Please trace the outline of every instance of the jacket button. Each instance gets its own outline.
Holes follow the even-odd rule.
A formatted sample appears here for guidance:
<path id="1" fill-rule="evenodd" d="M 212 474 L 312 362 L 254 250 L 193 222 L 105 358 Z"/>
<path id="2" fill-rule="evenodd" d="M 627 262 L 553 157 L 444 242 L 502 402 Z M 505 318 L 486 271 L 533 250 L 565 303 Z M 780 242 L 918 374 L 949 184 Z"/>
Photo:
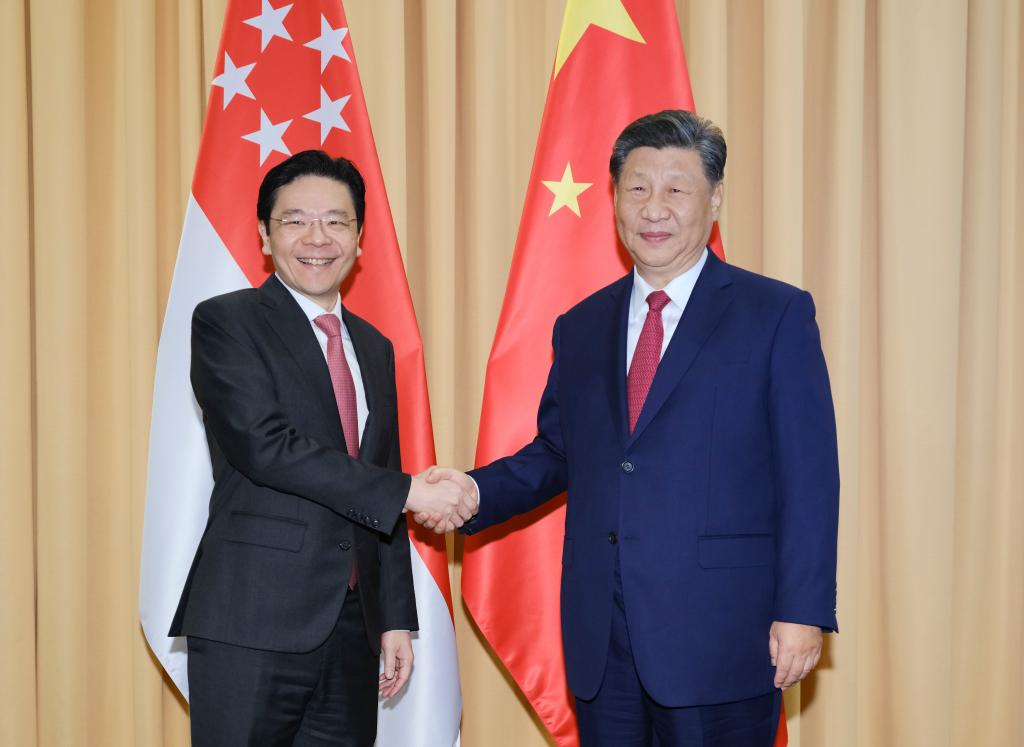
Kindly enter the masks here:
<path id="1" fill-rule="evenodd" d="M 621 467 L 624 472 L 628 474 L 633 472 L 635 468 L 634 464 L 629 460 L 622 462 Z"/>
<path id="2" fill-rule="evenodd" d="M 346 551 L 350 549 L 352 545 L 351 541 L 346 540 L 339 543 L 340 550 L 341 549 L 345 551 Z"/>
<path id="3" fill-rule="evenodd" d="M 614 545 L 617 544 L 617 536 L 615 532 L 613 531 L 614 532 L 609 532 L 608 536 L 608 540 L 610 544 Z"/>

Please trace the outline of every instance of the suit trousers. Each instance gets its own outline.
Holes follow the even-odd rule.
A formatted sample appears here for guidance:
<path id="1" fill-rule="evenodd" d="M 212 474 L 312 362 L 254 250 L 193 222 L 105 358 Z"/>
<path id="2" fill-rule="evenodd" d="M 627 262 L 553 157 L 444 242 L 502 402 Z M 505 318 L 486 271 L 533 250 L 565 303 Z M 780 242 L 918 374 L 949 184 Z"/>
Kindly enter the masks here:
<path id="1" fill-rule="evenodd" d="M 369 645 L 357 589 L 348 591 L 336 625 L 327 640 L 311 652 L 298 654 L 264 651 L 188 636 L 188 670 L 192 742 L 193 747 L 305 747 L 336 745 L 351 747 L 372 747 L 376 737 L 378 660 Z"/>
<path id="2" fill-rule="evenodd" d="M 685 707 L 665 707 L 654 701 L 642 686 L 633 658 L 625 610 L 620 570 L 617 558 L 614 579 L 612 619 L 608 656 L 602 683 L 597 695 L 591 700 L 576 699 L 581 747 L 772 747 L 781 704 L 781 691 L 775 690 L 760 696 L 731 703 Z"/>

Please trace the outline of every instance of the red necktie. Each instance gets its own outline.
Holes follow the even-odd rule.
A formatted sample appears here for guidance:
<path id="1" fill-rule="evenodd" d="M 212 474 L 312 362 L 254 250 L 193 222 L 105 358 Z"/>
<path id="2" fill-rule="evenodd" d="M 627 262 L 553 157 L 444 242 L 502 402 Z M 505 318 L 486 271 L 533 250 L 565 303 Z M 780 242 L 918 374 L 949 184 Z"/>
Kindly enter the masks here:
<path id="1" fill-rule="evenodd" d="M 359 455 L 359 438 L 356 394 L 351 370 L 345 355 L 341 334 L 341 320 L 334 314 L 324 314 L 315 318 L 314 324 L 327 335 L 327 361 L 348 454 L 355 460 Z M 354 562 L 348 585 L 350 589 L 355 588 L 357 575 Z"/>
<path id="2" fill-rule="evenodd" d="M 633 432 L 657 369 L 660 360 L 664 334 L 661 312 L 670 299 L 664 291 L 658 290 L 649 294 L 646 300 L 649 306 L 649 310 L 636 346 L 627 377 L 627 395 L 629 415 L 630 433 Z"/>

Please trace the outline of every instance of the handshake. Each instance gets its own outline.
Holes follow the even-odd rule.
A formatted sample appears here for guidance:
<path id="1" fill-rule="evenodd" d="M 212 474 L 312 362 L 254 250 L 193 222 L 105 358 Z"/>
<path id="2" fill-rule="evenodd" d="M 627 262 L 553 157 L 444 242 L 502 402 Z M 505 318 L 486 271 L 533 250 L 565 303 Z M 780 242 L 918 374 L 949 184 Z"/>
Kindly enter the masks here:
<path id="1" fill-rule="evenodd" d="M 404 510 L 413 513 L 416 522 L 439 534 L 455 530 L 471 519 L 478 511 L 479 497 L 474 481 L 464 473 L 450 468 L 443 468 L 434 466 L 414 476 Z"/>

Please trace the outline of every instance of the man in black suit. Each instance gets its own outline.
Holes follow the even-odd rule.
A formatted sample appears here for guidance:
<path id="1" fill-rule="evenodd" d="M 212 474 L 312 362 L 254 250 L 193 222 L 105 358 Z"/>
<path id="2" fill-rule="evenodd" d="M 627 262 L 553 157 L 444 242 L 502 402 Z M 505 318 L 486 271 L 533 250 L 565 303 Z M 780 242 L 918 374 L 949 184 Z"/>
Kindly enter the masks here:
<path id="1" fill-rule="evenodd" d="M 428 485 L 424 478 L 401 473 L 393 345 L 372 326 L 341 306 L 338 288 L 357 260 L 365 209 L 365 182 L 350 161 L 307 150 L 269 170 L 258 192 L 257 215 L 264 253 L 272 258 L 276 272 L 260 287 L 217 296 L 198 305 L 193 315 L 191 381 L 203 414 L 214 474 L 209 520 L 194 560 L 169 635 L 187 635 L 193 745 L 373 745 L 376 733 L 377 692 L 389 698 L 402 689 L 412 669 L 411 633 L 417 626 L 405 510 L 440 512 L 459 525 L 475 511 L 474 499 L 451 483 Z M 385 668 L 378 678 L 380 656 Z"/>

